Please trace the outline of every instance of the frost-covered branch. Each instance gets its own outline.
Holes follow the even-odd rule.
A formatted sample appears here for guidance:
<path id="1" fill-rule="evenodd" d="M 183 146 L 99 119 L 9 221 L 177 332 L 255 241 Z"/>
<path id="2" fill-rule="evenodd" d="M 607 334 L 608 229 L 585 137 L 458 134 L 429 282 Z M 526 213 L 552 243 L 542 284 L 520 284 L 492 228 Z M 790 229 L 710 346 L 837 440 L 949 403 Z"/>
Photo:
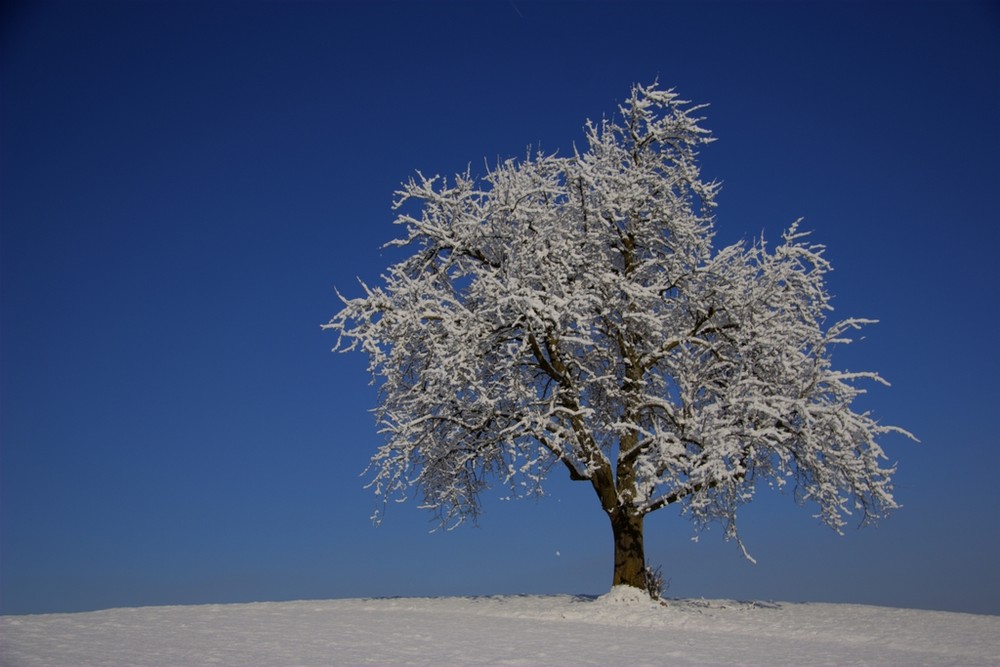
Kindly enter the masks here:
<path id="1" fill-rule="evenodd" d="M 410 253 L 388 269 L 376 288 L 362 284 L 359 298 L 341 298 L 343 307 L 325 327 L 337 334 L 336 350 L 364 350 L 381 397 L 375 414 L 385 441 L 371 461 L 372 487 L 382 498 L 403 499 L 416 492 L 447 526 L 478 515 L 480 494 L 493 482 L 508 487 L 513 495 L 541 493 L 545 476 L 559 462 L 574 480 L 589 480 L 619 534 L 628 534 L 627 521 L 675 504 L 697 522 L 720 521 L 736 539 L 736 513 L 763 482 L 781 489 L 791 482 L 797 499 L 814 505 L 821 520 L 839 531 L 854 511 L 871 521 L 896 507 L 881 438 L 890 433 L 910 435 L 851 408 L 866 382 L 884 383 L 876 373 L 835 370 L 831 351 L 872 320 L 853 318 L 827 323 L 832 309 L 824 278 L 831 269 L 822 249 L 795 222 L 772 250 L 763 240 L 712 250 L 716 183 L 701 179 L 696 150 L 712 140 L 698 115 L 703 110 L 656 86 L 636 86 L 616 116 L 585 124 L 586 146 L 567 157 L 539 154 L 500 163 L 479 179 L 468 171 L 451 179 L 416 175 L 397 192 L 394 204 L 402 236 L 391 244 Z"/>

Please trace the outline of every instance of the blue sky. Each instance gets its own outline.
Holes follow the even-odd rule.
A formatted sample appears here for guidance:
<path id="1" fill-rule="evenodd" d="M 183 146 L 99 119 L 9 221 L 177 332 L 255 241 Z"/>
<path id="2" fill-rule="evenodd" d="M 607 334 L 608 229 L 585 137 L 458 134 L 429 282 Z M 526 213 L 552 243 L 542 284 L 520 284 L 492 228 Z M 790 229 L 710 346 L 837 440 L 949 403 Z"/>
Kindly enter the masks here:
<path id="1" fill-rule="evenodd" d="M 581 140 L 583 122 L 611 112 L 634 82 L 660 81 L 708 107 L 706 124 L 719 140 L 703 151 L 703 173 L 724 183 L 717 218 L 719 243 L 779 232 L 797 217 L 828 247 L 837 315 L 880 318 L 863 341 L 834 355 L 840 367 L 881 372 L 893 388 L 873 387 L 862 406 L 918 435 L 922 444 L 886 438 L 902 509 L 880 525 L 836 536 L 788 497 L 763 493 L 745 510 L 742 537 L 759 564 L 751 566 L 717 529 L 701 535 L 669 508 L 647 520 L 647 555 L 671 581 L 668 595 L 856 602 L 1000 614 L 1000 438 L 995 423 L 1000 403 L 1000 283 L 996 267 L 1000 186 L 1000 10 L 995 3 L 517 2 L 16 3 L 3 9 L 0 49 L 0 613 L 71 611 L 117 606 L 364 596 L 604 592 L 611 583 L 611 534 L 591 490 L 556 477 L 543 501 L 503 502 L 491 495 L 479 526 L 440 533 L 414 502 L 392 507 L 378 529 L 368 520 L 376 503 L 361 474 L 379 441 L 369 410 L 377 400 L 360 355 L 332 355 L 333 338 L 319 329 L 338 308 L 334 285 L 350 295 L 358 277 L 374 282 L 389 259 L 379 247 L 395 235 L 390 205 L 394 189 L 415 171 L 447 174 L 522 154 L 529 145 L 565 151 Z"/>

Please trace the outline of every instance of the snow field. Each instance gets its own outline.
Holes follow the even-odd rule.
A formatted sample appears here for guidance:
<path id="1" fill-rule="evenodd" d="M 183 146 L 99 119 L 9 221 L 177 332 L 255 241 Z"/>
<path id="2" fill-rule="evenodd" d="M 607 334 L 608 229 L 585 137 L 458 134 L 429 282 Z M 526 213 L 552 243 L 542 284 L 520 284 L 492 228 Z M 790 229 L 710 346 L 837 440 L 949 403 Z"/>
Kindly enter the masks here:
<path id="1" fill-rule="evenodd" d="M 58 666 L 225 666 L 414 665 L 857 665 L 1000 665 L 1000 617 L 840 604 L 808 604 L 681 600 L 663 606 L 619 588 L 600 598 L 572 596 L 517 596 L 444 598 L 359 599 L 111 609 L 87 613 L 0 617 L 0 664 L 5 667 Z"/>

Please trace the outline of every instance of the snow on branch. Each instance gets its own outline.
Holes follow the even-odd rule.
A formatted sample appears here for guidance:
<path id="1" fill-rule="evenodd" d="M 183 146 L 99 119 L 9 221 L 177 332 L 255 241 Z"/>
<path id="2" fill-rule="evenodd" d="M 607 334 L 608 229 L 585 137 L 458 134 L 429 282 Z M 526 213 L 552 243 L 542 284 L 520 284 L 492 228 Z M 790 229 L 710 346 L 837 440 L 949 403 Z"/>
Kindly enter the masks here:
<path id="1" fill-rule="evenodd" d="M 542 492 L 545 475 L 564 466 L 572 478 L 592 483 L 605 511 L 642 515 L 676 503 L 697 522 L 720 521 L 737 541 L 736 513 L 763 481 L 780 488 L 792 481 L 798 500 L 816 505 L 820 519 L 838 531 L 854 511 L 871 521 L 896 507 L 880 438 L 889 433 L 909 434 L 851 409 L 861 381 L 885 382 L 875 373 L 838 371 L 832 366 L 831 349 L 874 320 L 851 318 L 827 325 L 831 305 L 824 278 L 831 269 L 821 247 L 794 223 L 771 250 L 763 240 L 713 250 L 713 212 L 718 185 L 701 179 L 696 149 L 712 139 L 695 107 L 655 85 L 635 87 L 615 117 L 585 125 L 587 147 L 567 157 L 540 154 L 502 162 L 479 179 L 467 171 L 450 179 L 418 173 L 395 194 L 396 223 L 406 232 L 392 244 L 411 253 L 388 269 L 378 288 L 363 285 L 360 298 L 340 298 L 344 306 L 325 327 L 338 335 L 335 350 L 364 350 L 381 395 L 375 414 L 385 441 L 371 461 L 372 489 L 384 498 L 402 499 L 416 492 L 447 526 L 478 515 L 480 493 L 497 482 L 517 496 Z"/>

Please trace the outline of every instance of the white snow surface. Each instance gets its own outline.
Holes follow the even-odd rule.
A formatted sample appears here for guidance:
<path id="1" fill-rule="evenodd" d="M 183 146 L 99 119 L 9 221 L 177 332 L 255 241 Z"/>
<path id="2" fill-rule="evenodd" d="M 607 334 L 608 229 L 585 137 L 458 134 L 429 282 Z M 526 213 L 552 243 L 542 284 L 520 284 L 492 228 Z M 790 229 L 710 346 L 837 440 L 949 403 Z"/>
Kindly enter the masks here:
<path id="1" fill-rule="evenodd" d="M 566 595 L 427 598 L 392 598 L 127 608 L 79 613 L 0 617 L 0 664 L 5 667 L 54 666 L 168 666 L 415 665 L 924 665 L 1000 665 L 1000 617 L 843 604 L 744 602 L 721 600 L 677 600 L 661 606 L 632 589 L 619 587 L 598 598 Z"/>

